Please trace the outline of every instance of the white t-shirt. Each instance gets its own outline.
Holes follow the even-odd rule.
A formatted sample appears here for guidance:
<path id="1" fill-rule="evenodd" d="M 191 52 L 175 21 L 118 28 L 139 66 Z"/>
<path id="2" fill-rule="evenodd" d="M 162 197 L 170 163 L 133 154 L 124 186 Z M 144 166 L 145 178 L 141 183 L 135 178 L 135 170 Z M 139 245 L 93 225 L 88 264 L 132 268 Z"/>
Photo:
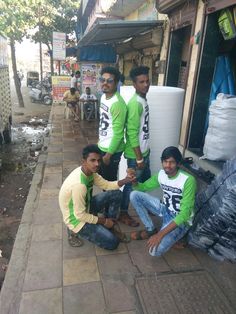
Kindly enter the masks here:
<path id="1" fill-rule="evenodd" d="M 92 100 L 97 100 L 96 96 L 92 94 L 88 95 L 85 93 L 83 93 L 80 98 L 80 100 L 89 100 L 87 101 Z"/>

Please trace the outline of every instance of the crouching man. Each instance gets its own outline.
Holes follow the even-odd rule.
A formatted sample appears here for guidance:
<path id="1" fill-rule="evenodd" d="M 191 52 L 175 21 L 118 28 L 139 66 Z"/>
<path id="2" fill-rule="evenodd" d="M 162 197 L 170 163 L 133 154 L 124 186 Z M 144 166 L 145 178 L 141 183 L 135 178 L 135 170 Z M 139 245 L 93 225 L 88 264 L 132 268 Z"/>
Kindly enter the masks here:
<path id="1" fill-rule="evenodd" d="M 120 241 L 125 240 L 125 236 L 119 232 L 114 228 L 119 212 L 122 194 L 119 188 L 128 183 L 133 181 L 135 178 L 127 176 L 125 179 L 118 181 L 108 181 L 104 179 L 97 173 L 101 162 L 102 155 L 100 150 L 97 145 L 92 144 L 85 147 L 82 154 L 83 156 L 82 165 L 71 172 L 62 185 L 59 194 L 59 203 L 63 216 L 64 221 L 67 226 L 77 237 L 86 239 L 102 248 L 110 250 L 116 249 Z M 106 191 L 92 197 L 93 184 Z M 106 207 L 103 217 L 98 217 L 98 213 L 103 211 Z"/>
<path id="2" fill-rule="evenodd" d="M 133 186 L 136 191 L 131 192 L 130 200 L 137 213 L 145 226 L 145 230 L 130 233 L 133 240 L 139 240 L 148 239 L 147 243 L 150 255 L 155 256 L 160 256 L 167 252 L 170 248 L 186 234 L 190 227 L 193 213 L 196 189 L 196 182 L 194 177 L 179 168 L 182 156 L 178 148 L 172 146 L 166 148 L 162 153 L 161 159 L 163 169 L 143 183 L 137 183 Z M 154 190 L 159 187 L 163 190 L 163 203 L 159 199 L 142 192 Z M 162 226 L 160 231 L 157 231 L 149 214 L 151 213 L 162 218 Z"/>

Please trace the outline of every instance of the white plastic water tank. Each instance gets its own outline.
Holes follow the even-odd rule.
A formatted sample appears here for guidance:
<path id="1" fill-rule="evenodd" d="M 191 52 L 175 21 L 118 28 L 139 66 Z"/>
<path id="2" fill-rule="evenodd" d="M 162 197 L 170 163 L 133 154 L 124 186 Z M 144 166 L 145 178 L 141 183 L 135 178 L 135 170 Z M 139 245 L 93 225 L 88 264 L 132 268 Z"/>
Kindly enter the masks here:
<path id="1" fill-rule="evenodd" d="M 184 93 L 184 89 L 165 86 L 150 86 L 149 92 L 147 94 L 147 100 L 149 105 L 150 115 L 150 146 L 151 150 L 150 161 L 150 165 L 152 174 L 156 173 L 161 167 L 160 157 L 163 149 L 169 146 L 178 146 L 182 116 Z M 127 103 L 133 95 L 135 90 L 132 86 L 121 86 L 121 95 Z M 126 173 L 126 160 L 122 158 L 119 169 L 119 178 L 124 177 Z"/>

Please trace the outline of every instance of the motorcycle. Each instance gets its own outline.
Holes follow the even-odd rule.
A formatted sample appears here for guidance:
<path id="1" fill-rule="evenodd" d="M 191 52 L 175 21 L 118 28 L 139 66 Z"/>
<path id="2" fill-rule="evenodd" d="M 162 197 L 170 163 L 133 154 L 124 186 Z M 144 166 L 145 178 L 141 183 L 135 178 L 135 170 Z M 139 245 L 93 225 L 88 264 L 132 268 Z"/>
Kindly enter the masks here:
<path id="1" fill-rule="evenodd" d="M 42 83 L 38 83 L 37 85 L 33 87 L 31 86 L 30 88 L 29 95 L 32 103 L 36 102 L 40 102 L 46 105 L 51 105 L 52 103 L 51 87 L 48 83 L 43 81 Z"/>

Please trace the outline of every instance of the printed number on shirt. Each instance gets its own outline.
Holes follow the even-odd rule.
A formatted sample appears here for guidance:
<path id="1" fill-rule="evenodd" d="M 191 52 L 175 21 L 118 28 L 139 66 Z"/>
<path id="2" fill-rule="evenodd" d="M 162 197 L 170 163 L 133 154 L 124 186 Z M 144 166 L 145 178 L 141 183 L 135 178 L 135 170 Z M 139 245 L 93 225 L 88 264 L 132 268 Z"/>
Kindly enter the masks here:
<path id="1" fill-rule="evenodd" d="M 100 119 L 99 131 L 100 135 L 105 136 L 107 135 L 107 131 L 106 131 L 109 126 L 109 119 L 108 115 L 104 112 L 102 112 Z"/>
<path id="2" fill-rule="evenodd" d="M 174 209 L 174 212 L 179 212 L 180 210 L 180 202 L 183 196 L 174 194 L 170 195 L 168 192 L 164 191 L 163 196 L 165 205 L 167 206 L 169 210 L 173 212 Z"/>
<path id="3" fill-rule="evenodd" d="M 143 140 L 148 139 L 149 139 L 149 114 L 147 111 L 144 118 L 144 122 L 143 129 L 142 129 L 144 133 L 143 136 Z"/>

